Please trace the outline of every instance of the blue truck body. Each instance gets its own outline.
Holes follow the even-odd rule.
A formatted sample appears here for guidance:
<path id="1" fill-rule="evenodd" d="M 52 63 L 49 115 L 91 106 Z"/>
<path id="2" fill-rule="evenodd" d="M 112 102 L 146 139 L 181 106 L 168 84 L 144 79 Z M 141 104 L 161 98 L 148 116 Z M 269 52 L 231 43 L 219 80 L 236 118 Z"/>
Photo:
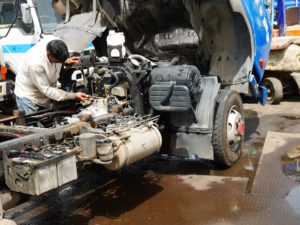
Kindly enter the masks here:
<path id="1" fill-rule="evenodd" d="M 252 29 L 253 34 L 252 37 L 254 41 L 255 49 L 254 65 L 253 72 L 255 76 L 256 74 L 257 83 L 261 82 L 263 78 L 263 75 L 266 63 L 268 59 L 271 44 L 272 28 L 272 13 L 268 12 L 265 8 L 263 8 L 262 0 L 256 0 L 252 1 L 242 0 L 243 5 L 244 7 Z M 271 10 L 273 9 L 268 9 Z"/>

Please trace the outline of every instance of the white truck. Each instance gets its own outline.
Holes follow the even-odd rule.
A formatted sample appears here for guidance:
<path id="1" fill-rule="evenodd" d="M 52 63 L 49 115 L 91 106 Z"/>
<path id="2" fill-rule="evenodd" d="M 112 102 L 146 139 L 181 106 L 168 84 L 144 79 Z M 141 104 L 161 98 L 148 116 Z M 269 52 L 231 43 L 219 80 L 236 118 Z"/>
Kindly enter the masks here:
<path id="1" fill-rule="evenodd" d="M 2 48 L 0 46 L 0 110 L 3 111 L 2 102 L 5 102 L 3 101 L 7 100 L 8 96 L 10 96 L 10 88 L 9 81 L 6 80 L 7 70 L 7 69 L 6 65 Z"/>
<path id="2" fill-rule="evenodd" d="M 45 36 L 52 34 L 53 31 L 57 24 L 61 22 L 61 18 L 56 14 L 52 7 L 52 1 L 50 0 L 0 0 L 0 46 L 3 52 L 7 69 L 7 78 L 13 80 L 18 71 L 18 67 L 25 53 L 41 39 Z"/>
<path id="3" fill-rule="evenodd" d="M 0 82 L 0 110 L 2 114 L 11 115 L 16 106 L 14 98 L 12 94 L 14 87 L 14 81 L 24 56 L 27 51 L 42 39 L 53 34 L 55 27 L 62 22 L 62 18 L 55 12 L 52 6 L 52 0 L 0 0 L 0 50 L 2 55 L 0 56 L 3 70 L 2 75 L 5 70 L 5 76 L 1 77 Z M 93 48 L 91 44 L 85 50 Z M 69 47 L 70 51 L 74 50 Z"/>

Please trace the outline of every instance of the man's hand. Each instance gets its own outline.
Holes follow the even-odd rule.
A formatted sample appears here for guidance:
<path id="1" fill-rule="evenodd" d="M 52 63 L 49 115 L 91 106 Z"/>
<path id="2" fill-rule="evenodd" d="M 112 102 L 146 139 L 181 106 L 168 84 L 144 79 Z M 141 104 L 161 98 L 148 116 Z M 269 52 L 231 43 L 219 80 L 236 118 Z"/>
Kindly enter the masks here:
<path id="1" fill-rule="evenodd" d="M 78 101 L 82 101 L 87 100 L 91 97 L 90 96 L 86 94 L 81 92 L 77 92 L 75 95 L 75 99 Z"/>
<path id="2" fill-rule="evenodd" d="M 76 56 L 72 57 L 71 57 L 66 60 L 65 63 L 70 65 L 75 63 L 79 63 L 80 61 L 80 57 L 74 57 Z"/>

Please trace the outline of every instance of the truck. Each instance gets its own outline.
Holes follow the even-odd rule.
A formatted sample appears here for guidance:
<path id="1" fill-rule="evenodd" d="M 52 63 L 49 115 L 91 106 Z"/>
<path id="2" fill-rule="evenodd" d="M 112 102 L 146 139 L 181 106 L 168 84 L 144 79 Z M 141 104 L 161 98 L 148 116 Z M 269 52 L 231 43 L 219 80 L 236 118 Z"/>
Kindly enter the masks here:
<path id="1" fill-rule="evenodd" d="M 5 76 L 1 77 L 1 81 L 0 86 L 1 90 L 0 97 L 0 110 L 2 114 L 9 115 L 14 114 L 14 110 L 16 107 L 15 101 L 13 93 L 15 77 L 19 70 L 19 67 L 22 63 L 25 53 L 38 42 L 52 35 L 55 27 L 62 22 L 62 18 L 54 11 L 51 0 L 44 1 L 40 0 L 22 0 L 18 1 L 12 0 L 0 0 L 0 46 L 3 57 L 3 71 L 5 68 Z M 84 49 L 92 49 L 91 42 L 90 44 Z"/>
<path id="2" fill-rule="evenodd" d="M 285 95 L 300 94 L 300 77 L 299 70 L 300 72 L 299 57 L 300 49 L 299 45 L 300 35 L 300 25 L 299 27 L 300 18 L 299 14 L 300 4 L 298 0 L 275 0 L 274 4 L 276 15 L 275 17 L 272 42 L 270 54 L 266 69 L 265 77 L 262 84 L 267 88 L 268 93 L 267 102 L 270 104 L 279 104 Z"/>
<path id="3" fill-rule="evenodd" d="M 77 178 L 76 161 L 99 164 L 110 170 L 119 170 L 160 151 L 165 154 L 188 160 L 206 160 L 221 168 L 231 167 L 241 156 L 244 137 L 245 123 L 242 98 L 250 98 L 257 102 L 266 103 L 267 91 L 261 84 L 271 45 L 272 23 L 273 12 L 272 1 L 220 0 L 170 0 L 160 1 L 152 0 L 140 1 L 136 0 L 112 1 L 54 0 L 51 5 L 64 22 L 58 25 L 53 33 L 75 51 L 80 52 L 91 40 L 95 50 L 81 55 L 81 62 L 72 66 L 65 66 L 62 71 L 61 88 L 70 91 L 85 91 L 91 95 L 90 101 L 78 104 L 68 103 L 23 117 L 23 126 L 1 126 L 0 130 L 14 134 L 19 137 L 1 143 L 4 179 L 8 187 L 14 191 L 34 195 L 39 195 L 73 180 Z M 22 12 L 22 18 L 27 14 Z"/>
<path id="4" fill-rule="evenodd" d="M 5 57 L 5 64 L 7 68 L 7 78 L 13 81 L 15 76 L 18 72 L 18 68 L 22 61 L 24 54 L 33 46 L 44 37 L 52 34 L 56 25 L 62 21 L 52 8 L 52 4 L 50 0 L 46 1 L 38 0 L 23 0 L 19 1 L 11 0 L 0 0 L 0 45 L 2 48 L 3 53 Z"/>

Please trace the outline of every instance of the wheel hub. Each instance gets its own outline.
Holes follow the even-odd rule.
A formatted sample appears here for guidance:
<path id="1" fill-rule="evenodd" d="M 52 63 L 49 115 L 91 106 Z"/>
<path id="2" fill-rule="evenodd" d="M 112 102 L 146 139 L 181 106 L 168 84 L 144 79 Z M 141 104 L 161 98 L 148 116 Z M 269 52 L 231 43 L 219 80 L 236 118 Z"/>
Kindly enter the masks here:
<path id="1" fill-rule="evenodd" d="M 238 124 L 238 129 L 237 127 L 238 134 L 239 136 L 243 136 L 244 135 L 245 127 L 245 123 L 242 121 L 241 120 Z"/>
<path id="2" fill-rule="evenodd" d="M 242 117 L 241 113 L 237 111 L 234 107 L 232 107 L 229 113 L 227 123 L 227 132 L 228 142 L 231 149 L 232 150 L 234 151 L 236 148 L 236 146 L 240 144 L 242 140 L 242 138 L 244 134 L 245 128 L 245 124 Z"/>

